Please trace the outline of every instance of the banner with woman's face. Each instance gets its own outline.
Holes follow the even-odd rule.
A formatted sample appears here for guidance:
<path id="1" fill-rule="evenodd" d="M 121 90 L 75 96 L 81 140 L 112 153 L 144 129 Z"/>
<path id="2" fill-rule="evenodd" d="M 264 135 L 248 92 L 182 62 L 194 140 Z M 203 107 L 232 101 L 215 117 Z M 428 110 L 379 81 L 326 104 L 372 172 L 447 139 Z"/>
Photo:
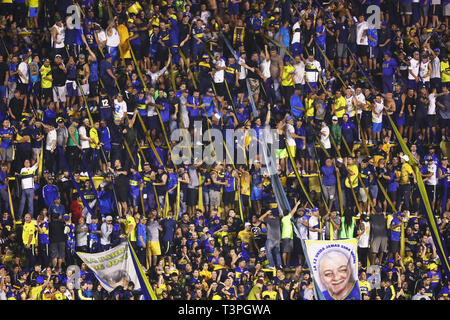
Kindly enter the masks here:
<path id="1" fill-rule="evenodd" d="M 310 271 L 314 281 L 315 293 L 316 300 L 361 300 L 360 290 L 358 282 L 358 274 L 357 239 L 349 239 L 347 240 L 320 241 L 308 240 L 304 240 L 302 243 Z"/>

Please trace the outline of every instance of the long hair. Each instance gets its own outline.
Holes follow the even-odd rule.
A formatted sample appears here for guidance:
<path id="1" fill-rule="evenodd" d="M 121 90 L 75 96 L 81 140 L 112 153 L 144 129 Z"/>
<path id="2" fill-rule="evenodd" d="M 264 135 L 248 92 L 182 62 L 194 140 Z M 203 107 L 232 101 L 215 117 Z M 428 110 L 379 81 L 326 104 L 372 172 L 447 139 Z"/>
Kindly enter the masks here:
<path id="1" fill-rule="evenodd" d="M 352 210 L 348 209 L 347 208 L 344 212 L 343 216 L 344 218 L 344 224 L 346 228 L 349 228 L 353 222 L 353 214 Z"/>

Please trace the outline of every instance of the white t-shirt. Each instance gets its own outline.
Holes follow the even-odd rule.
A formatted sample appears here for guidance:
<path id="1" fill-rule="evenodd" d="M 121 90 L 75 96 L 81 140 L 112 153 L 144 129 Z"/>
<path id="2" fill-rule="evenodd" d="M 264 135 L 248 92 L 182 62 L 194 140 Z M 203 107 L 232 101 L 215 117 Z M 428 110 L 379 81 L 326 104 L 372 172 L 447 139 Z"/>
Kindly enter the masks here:
<path id="1" fill-rule="evenodd" d="M 373 123 L 382 123 L 382 112 L 384 108 L 384 104 L 383 101 L 380 103 L 379 103 L 375 101 L 375 110 L 378 114 L 378 115 L 374 112 L 372 112 L 372 119 Z"/>
<path id="2" fill-rule="evenodd" d="M 368 39 L 367 34 L 363 36 L 363 32 L 368 29 L 368 25 L 366 21 L 364 21 L 360 23 L 357 23 L 357 45 L 368 45 Z"/>
<path id="3" fill-rule="evenodd" d="M 418 76 L 419 74 L 420 61 L 413 58 L 409 59 L 410 65 L 408 69 L 408 79 L 411 80 L 415 80 L 415 79 L 410 73 L 411 69 L 414 74 L 414 75 Z"/>
<path id="4" fill-rule="evenodd" d="M 311 216 L 309 220 L 309 226 L 313 228 L 314 227 L 319 225 L 319 222 L 318 217 L 315 216 Z M 319 240 L 319 232 L 314 232 L 309 230 L 309 240 Z"/>
<path id="5" fill-rule="evenodd" d="M 329 136 L 330 134 L 330 130 L 328 126 L 326 126 L 321 128 L 321 132 L 320 139 L 325 149 L 327 149 L 331 148 L 331 144 Z M 324 133 L 326 135 L 321 135 Z"/>
<path id="6" fill-rule="evenodd" d="M 57 139 L 57 133 L 56 129 L 52 129 L 54 130 L 49 131 L 47 135 L 46 144 L 46 149 L 47 151 L 51 151 L 54 143 Z M 55 147 L 56 149 L 56 144 Z"/>
<path id="7" fill-rule="evenodd" d="M 432 164 L 427 166 L 428 173 L 433 173 L 431 177 L 426 181 L 427 185 L 433 185 L 433 186 L 437 185 L 437 167 L 435 163 Z"/>
<path id="8" fill-rule="evenodd" d="M 266 78 L 270 78 L 271 76 L 270 70 L 271 60 L 269 59 L 270 60 L 263 59 L 263 60 L 260 65 L 263 74 Z"/>
<path id="9" fill-rule="evenodd" d="M 296 132 L 293 126 L 289 124 L 286 124 L 286 142 L 287 146 L 296 146 L 295 140 L 292 136 L 291 134 Z"/>
<path id="10" fill-rule="evenodd" d="M 27 84 L 29 80 L 28 77 L 28 64 L 24 61 L 19 64 L 18 68 L 19 69 L 23 76 L 19 76 L 20 78 L 21 83 L 26 84 Z"/>
<path id="11" fill-rule="evenodd" d="M 90 145 L 88 140 L 82 140 L 81 137 L 84 138 L 88 138 L 87 135 L 87 131 L 85 126 L 81 126 L 79 129 L 80 140 L 80 144 L 83 150 L 84 149 L 88 149 L 90 146 Z"/>
<path id="12" fill-rule="evenodd" d="M 223 83 L 224 81 L 224 69 L 216 69 L 216 72 L 215 72 L 213 77 L 214 83 Z M 221 58 L 220 57 L 219 61 L 215 60 L 213 62 L 215 66 L 220 67 L 224 67 L 226 66 L 225 61 Z"/>
<path id="13" fill-rule="evenodd" d="M 439 57 L 436 56 L 431 62 L 432 66 L 431 78 L 441 78 L 440 69 L 440 61 Z"/>
<path id="14" fill-rule="evenodd" d="M 346 111 L 349 115 L 349 117 L 354 117 L 355 115 L 355 108 L 353 104 L 353 95 L 349 97 L 345 96 L 346 102 Z"/>
<path id="15" fill-rule="evenodd" d="M 297 32 L 294 30 L 299 29 L 300 29 L 300 21 L 298 21 L 293 25 L 292 30 L 292 44 L 301 42 L 301 32 Z"/>
<path id="16" fill-rule="evenodd" d="M 366 99 L 364 94 L 362 93 L 355 95 L 356 100 L 360 103 L 365 105 L 366 103 Z M 362 106 L 358 106 L 358 114 L 361 114 L 362 112 Z"/>
<path id="17" fill-rule="evenodd" d="M 244 66 L 240 65 L 239 75 L 238 79 L 241 80 L 242 80 L 246 79 L 247 75 L 247 70 Z M 239 56 L 238 62 L 239 64 L 244 63 L 245 63 L 245 59 L 244 59 L 240 57 Z"/>
<path id="18" fill-rule="evenodd" d="M 436 115 L 436 98 L 432 92 L 428 97 L 429 98 L 429 102 L 427 114 L 430 115 Z"/>
<path id="19" fill-rule="evenodd" d="M 429 75 L 427 76 L 429 69 L 429 61 L 428 61 L 424 63 L 422 62 L 421 61 L 419 67 L 419 71 L 420 77 L 424 80 L 428 81 L 430 80 L 430 76 Z"/>
<path id="20" fill-rule="evenodd" d="M 124 99 L 122 102 L 119 102 L 116 98 L 114 101 L 114 115 L 116 119 L 121 119 L 123 116 L 127 111 L 127 105 Z"/>
<path id="21" fill-rule="evenodd" d="M 55 24 L 52 28 L 54 27 L 55 28 L 57 32 L 56 37 L 56 41 L 61 42 L 59 43 L 53 42 L 53 37 L 51 37 L 51 43 L 54 48 L 63 48 L 65 45 L 65 33 L 64 26 L 63 24 L 60 28 L 59 26 Z"/>
<path id="22" fill-rule="evenodd" d="M 34 187 L 34 174 L 30 174 L 31 175 L 22 176 L 21 181 L 22 190 L 29 189 L 33 189 Z M 26 172 L 32 171 L 34 173 L 38 168 L 39 164 L 37 161 L 36 164 L 34 166 L 27 168 L 22 168 L 20 173 L 21 175 Z"/>
<path id="23" fill-rule="evenodd" d="M 211 13 L 207 10 L 203 11 L 201 11 L 201 16 L 200 14 L 201 20 L 202 20 L 204 24 L 208 24 L 209 17 L 211 16 Z"/>
<path id="24" fill-rule="evenodd" d="M 99 41 L 100 44 L 101 42 L 101 44 L 107 40 L 106 36 L 106 32 L 102 29 L 97 33 L 97 37 Z"/>
<path id="25" fill-rule="evenodd" d="M 112 32 L 111 36 L 108 36 L 107 32 L 106 35 L 106 45 L 110 47 L 118 47 L 120 43 L 120 37 L 118 32 L 116 28 L 112 28 Z"/>
<path id="26" fill-rule="evenodd" d="M 303 61 L 300 61 L 300 63 L 294 64 L 295 72 L 293 79 L 294 80 L 294 84 L 299 84 L 304 85 L 305 83 L 305 65 Z"/>
<path id="27" fill-rule="evenodd" d="M 365 227 L 365 231 L 360 237 L 358 241 L 358 247 L 364 248 L 368 248 L 369 247 L 370 231 L 370 223 L 367 221 L 362 221 Z"/>

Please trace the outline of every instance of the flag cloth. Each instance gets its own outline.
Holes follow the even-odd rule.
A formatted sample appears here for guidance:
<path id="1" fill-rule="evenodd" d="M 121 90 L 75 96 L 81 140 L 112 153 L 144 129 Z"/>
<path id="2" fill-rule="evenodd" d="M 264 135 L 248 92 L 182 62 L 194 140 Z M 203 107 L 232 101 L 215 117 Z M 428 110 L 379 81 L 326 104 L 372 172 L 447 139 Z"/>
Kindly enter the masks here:
<path id="1" fill-rule="evenodd" d="M 305 255 L 314 284 L 315 299 L 320 300 L 361 300 L 361 297 L 358 278 L 358 270 L 357 239 L 348 239 L 346 240 L 335 240 L 331 241 L 315 240 L 302 240 L 302 244 Z"/>
<path id="2" fill-rule="evenodd" d="M 156 297 L 152 290 L 136 256 L 129 242 L 123 242 L 117 246 L 106 251 L 98 253 L 87 253 L 77 252 L 78 255 L 87 266 L 91 269 L 103 288 L 109 293 L 114 290 L 117 286 L 122 285 L 124 279 L 133 282 L 136 290 L 141 290 L 144 300 L 155 300 Z"/>

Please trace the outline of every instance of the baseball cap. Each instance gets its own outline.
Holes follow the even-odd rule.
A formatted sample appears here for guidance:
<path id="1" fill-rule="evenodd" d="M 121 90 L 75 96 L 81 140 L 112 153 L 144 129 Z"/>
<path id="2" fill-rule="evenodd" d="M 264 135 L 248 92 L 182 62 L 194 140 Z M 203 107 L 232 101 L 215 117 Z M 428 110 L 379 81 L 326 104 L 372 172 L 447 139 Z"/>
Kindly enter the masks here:
<path id="1" fill-rule="evenodd" d="M 429 156 L 425 159 L 428 161 L 433 161 L 433 157 L 431 156 Z"/>
<path id="2" fill-rule="evenodd" d="M 408 155 L 402 155 L 401 158 L 402 159 L 406 161 L 407 163 L 409 160 L 409 159 Z"/>
<path id="3" fill-rule="evenodd" d="M 55 58 L 61 58 L 63 57 L 59 54 L 57 54 L 56 53 Z"/>
<path id="4" fill-rule="evenodd" d="M 340 158 L 338 158 L 335 160 L 339 163 L 343 163 L 343 159 L 339 157 Z"/>
<path id="5" fill-rule="evenodd" d="M 71 218 L 70 217 L 68 214 L 64 214 L 63 217 L 64 220 L 67 221 Z"/>
<path id="6" fill-rule="evenodd" d="M 105 181 L 104 183 L 103 181 L 100 185 L 101 188 L 105 187 L 106 185 Z"/>
<path id="7" fill-rule="evenodd" d="M 79 59 L 85 59 L 85 55 L 84 54 L 80 54 L 79 57 Z"/>
<path id="8" fill-rule="evenodd" d="M 293 118 L 294 117 L 290 116 L 285 120 L 288 121 L 289 121 L 293 119 Z"/>
<path id="9" fill-rule="evenodd" d="M 332 119 L 333 120 L 337 121 L 338 119 L 338 117 L 337 116 L 333 116 Z"/>
<path id="10" fill-rule="evenodd" d="M 412 54 L 415 55 L 419 55 L 420 54 L 419 51 L 416 51 Z"/>
<path id="11" fill-rule="evenodd" d="M 247 226 L 251 226 L 251 223 L 247 222 L 245 224 L 245 228 Z"/>
<path id="12" fill-rule="evenodd" d="M 112 221 L 113 219 L 111 215 L 108 215 L 105 220 L 108 221 Z"/>

